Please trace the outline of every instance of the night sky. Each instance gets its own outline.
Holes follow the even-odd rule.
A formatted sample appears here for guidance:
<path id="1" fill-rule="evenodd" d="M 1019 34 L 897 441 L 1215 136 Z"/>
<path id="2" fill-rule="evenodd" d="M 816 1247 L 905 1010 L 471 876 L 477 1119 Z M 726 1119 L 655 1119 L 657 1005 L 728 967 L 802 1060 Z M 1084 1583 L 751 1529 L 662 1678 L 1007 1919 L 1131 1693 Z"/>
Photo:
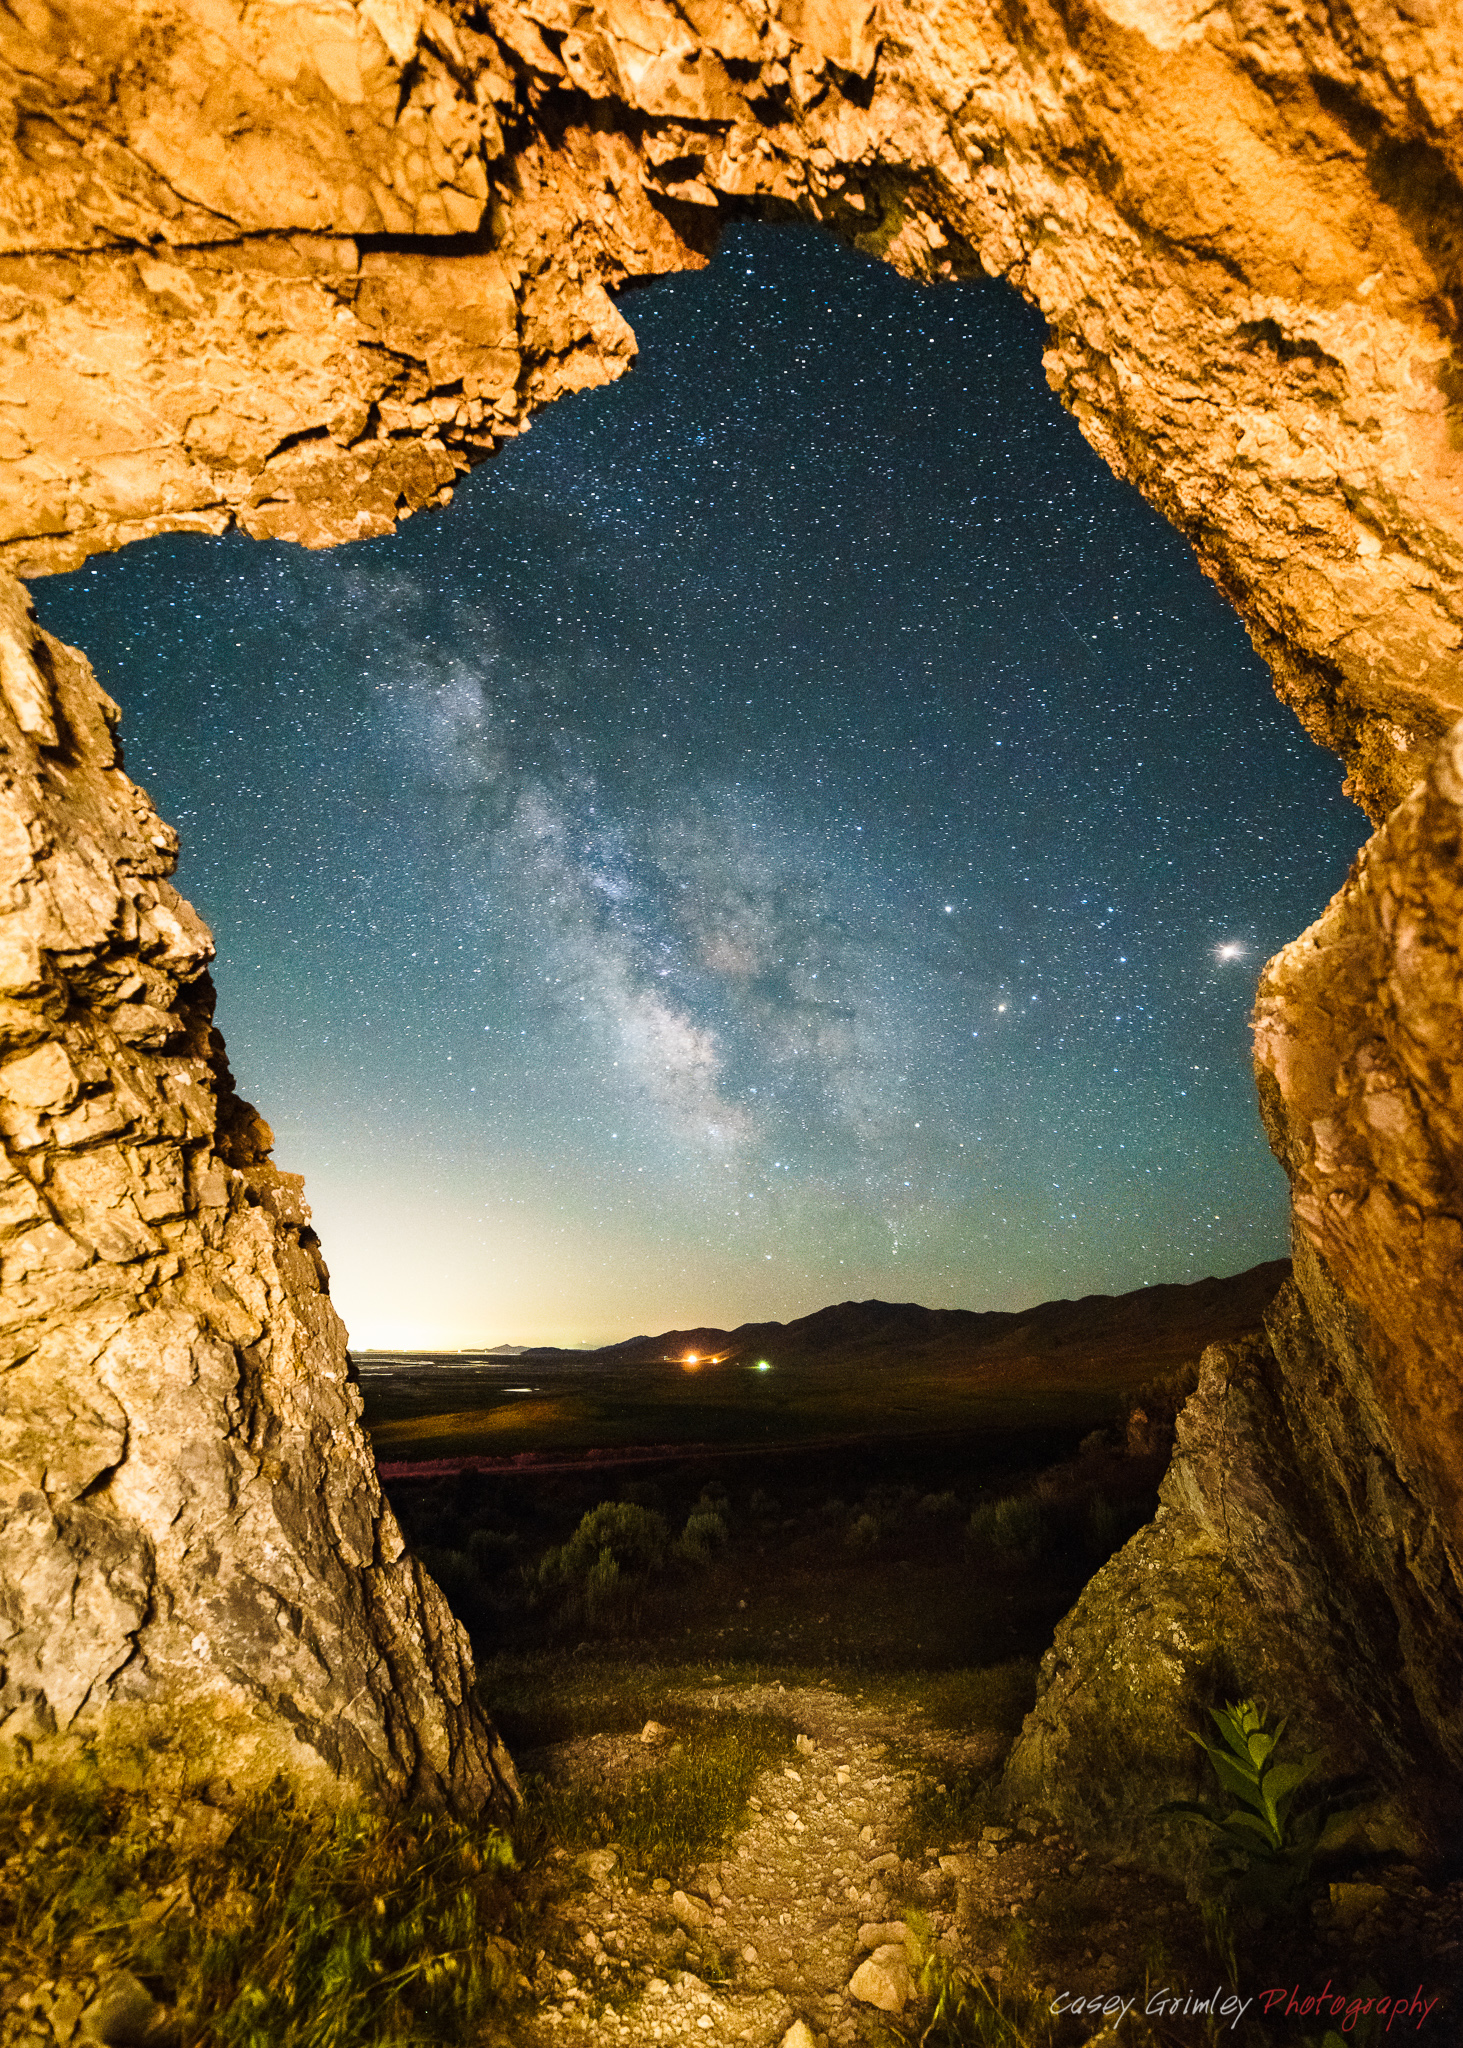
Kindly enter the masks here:
<path id="1" fill-rule="evenodd" d="M 123 708 L 127 766 L 184 836 L 178 882 L 216 932 L 219 1015 L 240 1087 L 275 1125 L 279 1164 L 305 1173 L 340 1306 L 357 1346 L 601 1341 L 680 1324 L 794 1316 L 852 1296 L 985 1308 L 1232 1272 L 1286 1251 L 1285 1185 L 1261 1135 L 1248 1063 L 1246 1017 L 1260 963 L 1323 908 L 1367 830 L 1333 758 L 1308 742 L 1184 542 L 1099 463 L 1044 385 L 1041 320 L 999 283 L 919 288 L 809 232 L 739 228 L 709 270 L 628 294 L 640 363 L 620 385 L 563 401 L 461 487 L 450 512 L 418 517 L 393 538 L 317 555 L 236 538 L 166 537 L 33 587 L 43 623 L 86 651 Z"/>

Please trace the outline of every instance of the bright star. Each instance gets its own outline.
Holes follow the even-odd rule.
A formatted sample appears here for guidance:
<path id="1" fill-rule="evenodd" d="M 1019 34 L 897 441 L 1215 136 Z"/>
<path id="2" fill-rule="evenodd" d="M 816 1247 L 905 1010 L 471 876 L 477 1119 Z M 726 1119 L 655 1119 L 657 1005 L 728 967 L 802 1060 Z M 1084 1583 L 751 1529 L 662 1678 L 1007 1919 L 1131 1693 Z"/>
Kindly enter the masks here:
<path id="1" fill-rule="evenodd" d="M 1247 949 L 1242 942 L 1231 941 L 1222 943 L 1214 948 L 1215 958 L 1222 962 L 1237 960 L 1245 957 Z"/>

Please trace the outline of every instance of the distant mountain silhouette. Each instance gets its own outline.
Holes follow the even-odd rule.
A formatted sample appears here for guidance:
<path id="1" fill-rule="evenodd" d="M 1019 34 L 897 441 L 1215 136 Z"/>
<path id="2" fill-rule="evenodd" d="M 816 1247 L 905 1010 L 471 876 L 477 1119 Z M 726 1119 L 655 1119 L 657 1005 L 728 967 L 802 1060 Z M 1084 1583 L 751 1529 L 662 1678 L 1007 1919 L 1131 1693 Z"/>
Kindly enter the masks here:
<path id="1" fill-rule="evenodd" d="M 1277 1259 L 1228 1278 L 1152 1286 L 1119 1296 L 1097 1295 L 1045 1303 L 1021 1312 L 978 1312 L 871 1301 L 838 1303 L 787 1323 L 751 1322 L 730 1330 L 704 1326 L 635 1337 L 593 1352 L 545 1348 L 516 1355 L 619 1365 L 684 1360 L 691 1352 L 701 1359 L 745 1364 L 764 1357 L 777 1367 L 838 1363 L 877 1365 L 883 1359 L 936 1366 L 993 1365 L 1018 1359 L 1078 1366 L 1140 1350 L 1180 1358 L 1255 1327 L 1290 1270 L 1290 1261 Z"/>

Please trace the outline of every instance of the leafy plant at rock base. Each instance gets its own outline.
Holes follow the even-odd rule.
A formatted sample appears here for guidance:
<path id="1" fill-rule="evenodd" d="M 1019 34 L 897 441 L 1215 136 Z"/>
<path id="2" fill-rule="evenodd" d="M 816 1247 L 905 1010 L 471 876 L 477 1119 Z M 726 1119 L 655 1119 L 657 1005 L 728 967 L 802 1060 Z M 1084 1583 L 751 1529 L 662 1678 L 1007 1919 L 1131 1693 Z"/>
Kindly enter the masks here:
<path id="1" fill-rule="evenodd" d="M 1248 1700 L 1208 1710 L 1222 1739 L 1219 1745 L 1192 1731 L 1186 1731 L 1208 1757 L 1221 1788 L 1240 1803 L 1218 1816 L 1196 1802 L 1167 1802 L 1158 1812 L 1196 1819 L 1215 1835 L 1220 1854 L 1218 1874 L 1237 1890 L 1243 1903 L 1265 1910 L 1293 1907 L 1308 1881 L 1315 1852 L 1331 1809 L 1324 1801 L 1315 1800 L 1296 1810 L 1296 1796 L 1321 1765 L 1321 1752 L 1312 1752 L 1295 1761 L 1281 1761 L 1277 1754 L 1288 1720 L 1269 1727 L 1266 1709 Z"/>
<path id="2" fill-rule="evenodd" d="M 1344 2031 L 1329 2026 L 1321 2037 L 1306 2034 L 1302 2039 L 1302 2048 L 1374 2048 L 1384 2037 L 1387 2030 L 1379 2013 L 1360 2009 L 1364 2003 L 1370 2007 L 1383 1993 L 1383 1987 L 1371 1976 L 1361 1980 L 1348 2004 L 1358 2009 L 1348 2011 L 1343 2021 Z"/>

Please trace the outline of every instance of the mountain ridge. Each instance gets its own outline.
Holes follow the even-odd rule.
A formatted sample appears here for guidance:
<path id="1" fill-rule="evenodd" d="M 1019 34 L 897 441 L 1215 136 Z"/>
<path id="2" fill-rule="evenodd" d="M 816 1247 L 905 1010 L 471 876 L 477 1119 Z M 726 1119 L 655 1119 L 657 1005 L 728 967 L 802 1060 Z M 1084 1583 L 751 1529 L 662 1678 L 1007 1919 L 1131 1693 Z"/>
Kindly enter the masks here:
<path id="1" fill-rule="evenodd" d="M 766 1354 L 774 1365 L 814 1364 L 835 1355 L 843 1359 L 897 1349 L 900 1356 L 957 1357 L 1018 1347 L 1046 1351 L 1150 1340 L 1161 1333 L 1170 1344 L 1182 1344 L 1189 1331 L 1197 1348 L 1256 1326 L 1266 1306 L 1290 1272 L 1289 1259 L 1265 1262 L 1240 1274 L 1185 1283 L 1159 1283 L 1118 1295 L 1095 1294 L 1040 1303 L 1021 1311 L 931 1309 L 917 1303 L 889 1303 L 877 1298 L 831 1304 L 785 1323 L 768 1320 L 747 1322 L 730 1329 L 702 1326 L 639 1335 L 592 1350 L 535 1347 L 487 1355 L 617 1365 L 663 1362 L 735 1363 Z"/>

